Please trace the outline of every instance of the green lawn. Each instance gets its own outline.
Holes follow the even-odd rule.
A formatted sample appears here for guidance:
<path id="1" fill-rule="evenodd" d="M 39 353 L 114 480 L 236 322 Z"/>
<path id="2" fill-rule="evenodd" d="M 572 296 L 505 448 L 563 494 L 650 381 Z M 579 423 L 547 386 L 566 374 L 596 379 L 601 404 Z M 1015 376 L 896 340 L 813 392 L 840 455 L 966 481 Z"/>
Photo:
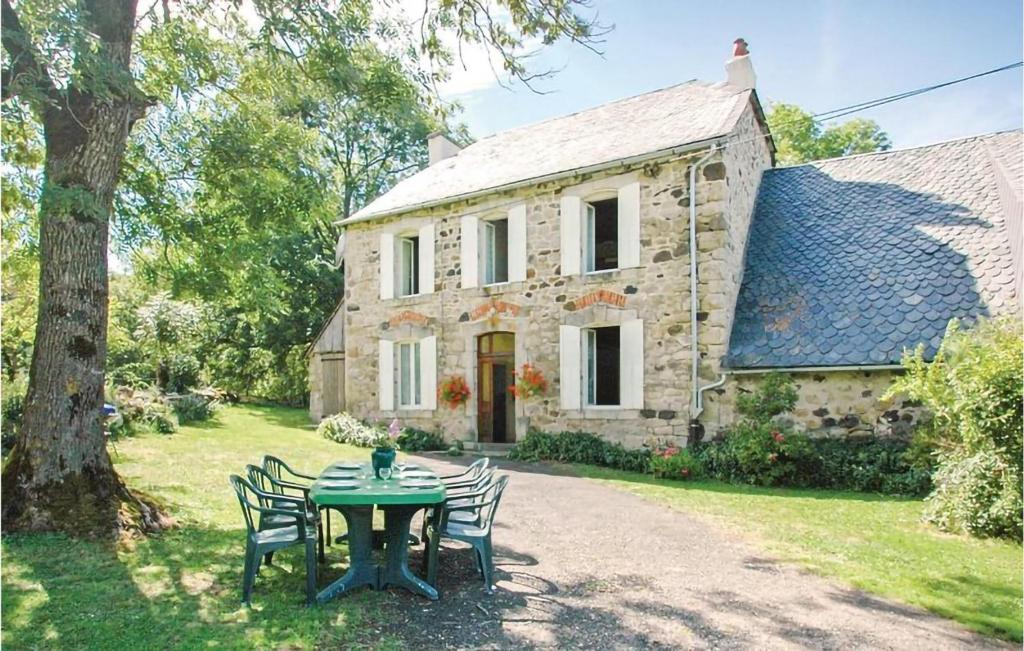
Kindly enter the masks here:
<path id="1" fill-rule="evenodd" d="M 318 608 L 305 609 L 301 546 L 275 555 L 275 567 L 260 572 L 251 610 L 240 606 L 239 598 L 244 540 L 240 507 L 226 479 L 230 471 L 243 474 L 246 463 L 258 463 L 261 454 L 272 453 L 314 472 L 337 458 L 369 456 L 367 451 L 340 445 L 318 437 L 301 410 L 243 406 L 224 409 L 215 421 L 199 427 L 184 427 L 175 435 L 148 434 L 116 443 L 114 458 L 119 471 L 132 487 L 142 489 L 170 505 L 181 526 L 175 531 L 135 543 L 133 549 L 73 540 L 54 535 L 11 536 L 3 539 L 3 648 L 149 649 L 154 648 L 333 648 L 381 644 L 374 632 L 360 623 L 373 621 L 381 597 L 365 590 Z M 332 579 L 344 569 L 335 550 L 334 563 L 327 571 Z"/>
<path id="2" fill-rule="evenodd" d="M 977 631 L 1018 641 L 1022 640 L 1022 547 L 1013 543 L 980 540 L 943 534 L 921 523 L 922 501 L 846 492 L 742 487 L 707 481 L 683 483 L 656 480 L 644 475 L 577 465 L 578 472 L 689 513 L 695 513 L 745 537 L 775 556 L 861 589 L 921 607 L 956 620 Z"/>

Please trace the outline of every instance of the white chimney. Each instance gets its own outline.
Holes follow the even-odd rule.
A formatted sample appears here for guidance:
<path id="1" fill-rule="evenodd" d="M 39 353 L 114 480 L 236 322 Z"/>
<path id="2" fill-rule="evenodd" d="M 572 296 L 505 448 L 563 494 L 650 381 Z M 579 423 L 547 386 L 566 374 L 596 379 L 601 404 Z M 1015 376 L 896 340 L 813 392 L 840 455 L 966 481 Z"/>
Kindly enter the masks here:
<path id="1" fill-rule="evenodd" d="M 734 41 L 733 57 L 726 62 L 727 83 L 744 90 L 753 90 L 756 85 L 756 76 L 750 58 L 745 39 L 740 38 Z"/>
<path id="2" fill-rule="evenodd" d="M 435 132 L 428 136 L 429 165 L 433 165 L 438 162 L 456 155 L 461 151 L 461 147 L 450 140 L 443 134 L 439 132 Z"/>

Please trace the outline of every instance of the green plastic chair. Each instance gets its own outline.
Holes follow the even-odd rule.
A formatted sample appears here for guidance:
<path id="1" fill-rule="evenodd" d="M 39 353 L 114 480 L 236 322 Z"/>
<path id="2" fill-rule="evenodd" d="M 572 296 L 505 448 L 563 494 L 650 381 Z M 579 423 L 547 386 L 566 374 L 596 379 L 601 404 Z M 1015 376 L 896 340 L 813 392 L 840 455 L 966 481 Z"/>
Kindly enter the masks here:
<path id="1" fill-rule="evenodd" d="M 262 462 L 262 468 L 269 474 L 281 485 L 296 490 L 302 491 L 307 500 L 311 483 L 316 481 L 317 477 L 296 471 L 291 466 L 281 459 L 272 455 L 264 455 Z M 326 507 L 316 507 L 321 520 L 318 524 L 318 531 L 320 555 L 320 561 L 324 563 L 324 545 L 331 545 L 331 528 L 330 509 Z"/>
<path id="2" fill-rule="evenodd" d="M 481 466 L 483 470 L 470 481 L 460 482 L 456 485 L 446 485 L 446 504 L 459 505 L 470 503 L 472 499 L 471 495 L 483 489 L 490 481 L 497 467 L 488 467 L 486 463 Z M 427 530 L 433 519 L 433 509 L 427 509 L 423 516 L 420 539 L 426 544 L 427 538 Z M 455 520 L 469 521 L 472 517 L 470 513 L 458 512 L 451 515 Z"/>
<path id="3" fill-rule="evenodd" d="M 434 527 L 432 523 L 428 530 L 429 539 L 426 557 L 427 567 L 427 579 L 432 585 L 436 584 L 439 545 L 442 538 L 446 538 L 471 544 L 475 552 L 478 568 L 483 578 L 485 590 L 488 594 L 493 593 L 493 565 L 492 526 L 503 492 L 509 480 L 508 475 L 502 475 L 481 490 L 455 498 L 448 498 L 443 505 L 440 526 Z M 461 521 L 451 517 L 457 513 L 471 514 L 470 521 Z M 456 505 L 448 503 L 469 498 L 470 502 Z"/>
<path id="4" fill-rule="evenodd" d="M 472 484 L 488 466 L 490 462 L 489 457 L 482 457 L 471 464 L 462 472 L 450 475 L 442 476 L 440 478 L 445 485 L 447 492 L 456 489 L 466 484 Z"/>
<path id="5" fill-rule="evenodd" d="M 229 480 L 236 493 L 244 515 L 247 530 L 242 592 L 242 604 L 251 605 L 251 593 L 264 556 L 294 545 L 305 544 L 306 576 L 306 605 L 315 604 L 317 575 L 316 538 L 309 529 L 307 520 L 303 513 L 305 504 L 302 498 L 281 496 L 259 490 L 249 481 L 237 475 L 231 475 Z M 257 525 L 257 517 L 261 519 L 272 516 L 289 521 L 289 525 L 262 530 Z M 291 500 L 292 508 L 279 508 L 262 506 L 270 501 L 281 504 Z"/>
<path id="6" fill-rule="evenodd" d="M 306 520 L 309 527 L 316 527 L 318 544 L 318 559 L 324 563 L 323 538 L 323 533 L 318 510 L 308 497 L 308 488 L 302 487 L 286 486 L 287 482 L 281 482 L 259 466 L 249 464 L 246 468 L 249 482 L 260 491 L 270 497 L 260 498 L 260 506 L 268 508 L 297 510 L 295 499 L 301 500 L 304 506 Z M 272 515 L 265 515 L 261 514 L 258 520 L 258 529 L 262 531 L 291 525 L 291 519 Z M 268 566 L 272 564 L 273 554 L 271 551 L 264 560 Z M 300 495 L 290 495 L 285 491 L 290 488 L 299 491 Z"/>

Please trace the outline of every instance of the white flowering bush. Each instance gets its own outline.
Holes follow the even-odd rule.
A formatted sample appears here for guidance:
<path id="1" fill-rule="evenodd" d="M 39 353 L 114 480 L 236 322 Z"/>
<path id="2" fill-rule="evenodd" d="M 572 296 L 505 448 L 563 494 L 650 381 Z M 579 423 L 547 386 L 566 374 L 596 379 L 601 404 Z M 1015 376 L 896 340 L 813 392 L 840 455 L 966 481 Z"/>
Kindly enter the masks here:
<path id="1" fill-rule="evenodd" d="M 333 441 L 363 447 L 374 447 L 380 439 L 382 435 L 387 436 L 387 431 L 382 427 L 368 424 L 345 412 L 323 418 L 317 430 L 320 435 Z"/>

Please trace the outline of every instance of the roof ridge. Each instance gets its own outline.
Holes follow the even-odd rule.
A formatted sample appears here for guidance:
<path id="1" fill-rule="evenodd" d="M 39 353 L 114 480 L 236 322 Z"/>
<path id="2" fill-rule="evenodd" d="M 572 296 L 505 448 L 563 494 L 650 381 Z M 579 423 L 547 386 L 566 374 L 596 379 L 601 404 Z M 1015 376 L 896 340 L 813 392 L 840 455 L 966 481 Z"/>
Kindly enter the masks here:
<path id="1" fill-rule="evenodd" d="M 1024 131 L 1020 126 L 1016 128 L 1006 129 L 997 131 L 958 137 L 927 144 L 870 152 L 813 160 L 798 164 L 773 168 L 765 171 L 768 172 L 781 171 L 828 162 L 899 153 L 931 148 L 955 143 L 988 138 L 1004 134 Z"/>
<path id="2" fill-rule="evenodd" d="M 534 127 L 551 122 L 565 119 L 602 108 L 646 96 L 690 85 L 704 85 L 711 87 L 720 82 L 710 82 L 693 78 L 688 80 L 663 87 L 612 100 L 572 112 L 546 118 L 494 132 L 476 139 L 468 148 L 476 144 L 507 133 Z M 739 94 L 745 90 L 733 94 Z"/>

